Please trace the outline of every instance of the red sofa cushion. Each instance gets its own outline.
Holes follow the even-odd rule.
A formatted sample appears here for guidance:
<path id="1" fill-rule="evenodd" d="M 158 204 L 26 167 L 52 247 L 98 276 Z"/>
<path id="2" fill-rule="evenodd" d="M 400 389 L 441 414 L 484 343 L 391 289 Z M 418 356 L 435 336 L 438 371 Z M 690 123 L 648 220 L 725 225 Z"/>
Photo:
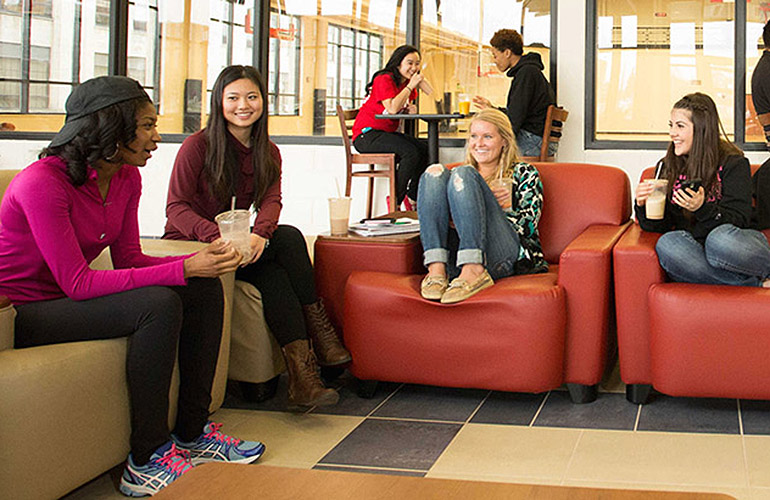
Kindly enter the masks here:
<path id="1" fill-rule="evenodd" d="M 494 286 L 459 304 L 446 305 L 421 299 L 419 291 L 422 275 L 403 275 L 375 272 L 352 272 L 345 289 L 345 306 L 344 341 L 354 358 L 350 370 L 356 377 L 366 380 L 390 381 L 511 391 L 540 392 L 558 387 L 562 382 L 565 345 L 564 336 L 566 313 L 564 291 L 557 284 L 556 273 L 516 276 L 499 280 Z"/>

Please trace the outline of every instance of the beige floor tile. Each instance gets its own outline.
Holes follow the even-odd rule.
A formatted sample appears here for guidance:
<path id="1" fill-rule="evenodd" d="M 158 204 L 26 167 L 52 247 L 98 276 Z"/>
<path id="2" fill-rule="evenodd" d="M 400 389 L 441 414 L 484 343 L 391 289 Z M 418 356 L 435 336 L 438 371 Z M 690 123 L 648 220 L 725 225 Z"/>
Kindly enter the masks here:
<path id="1" fill-rule="evenodd" d="M 564 480 L 612 481 L 634 483 L 653 483 L 679 485 L 704 485 L 743 488 L 748 487 L 741 436 L 640 432 L 586 430 L 581 438 Z"/>
<path id="2" fill-rule="evenodd" d="M 458 434 L 430 470 L 429 475 L 433 477 L 449 477 L 494 480 L 518 480 L 535 479 L 555 481 L 557 485 L 563 475 L 581 432 L 581 430 L 535 428 L 495 425 L 467 424 Z"/>
<path id="3" fill-rule="evenodd" d="M 259 463 L 270 465 L 303 468 L 311 468 L 327 453 L 358 425 L 364 420 L 360 417 L 339 416 L 312 414 L 308 415 L 278 412 L 224 409 L 217 412 L 214 418 L 224 423 L 223 430 L 227 433 L 243 439 L 263 441 L 266 446 L 266 451 Z"/>
<path id="4" fill-rule="evenodd" d="M 750 487 L 755 487 L 770 488 L 770 436 L 745 436 L 744 440 L 746 448 L 746 454 L 748 466 L 749 480 Z"/>
<path id="5" fill-rule="evenodd" d="M 630 483 L 614 481 L 592 481 L 568 480 L 563 482 L 563 486 L 569 486 L 612 489 L 645 490 L 656 491 L 688 492 L 719 493 L 725 494 L 733 497 L 737 500 L 751 500 L 751 491 L 747 488 L 736 488 L 715 486 L 693 485 L 663 484 L 639 483 Z"/>
<path id="6" fill-rule="evenodd" d="M 84 485 L 62 498 L 62 500 L 124 500 L 128 498 L 121 494 L 114 483 L 110 473 L 105 473 L 92 481 Z"/>
<path id="7" fill-rule="evenodd" d="M 751 489 L 751 500 L 770 500 L 770 488 L 755 488 L 757 487 Z"/>

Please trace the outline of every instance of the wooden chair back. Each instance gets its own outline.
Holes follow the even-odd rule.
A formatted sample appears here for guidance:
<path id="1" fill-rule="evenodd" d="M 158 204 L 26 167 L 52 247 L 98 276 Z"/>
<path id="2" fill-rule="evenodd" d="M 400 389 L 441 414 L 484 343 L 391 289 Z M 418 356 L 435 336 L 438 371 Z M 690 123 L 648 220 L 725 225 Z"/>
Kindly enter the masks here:
<path id="1" fill-rule="evenodd" d="M 568 119 L 569 112 L 562 107 L 551 105 L 548 108 L 545 122 L 540 155 L 535 157 L 522 157 L 523 161 L 534 162 L 551 162 L 555 161 L 555 156 L 549 156 L 548 152 L 550 143 L 560 143 L 564 122 Z"/>
<path id="2" fill-rule="evenodd" d="M 396 198 L 396 166 L 395 153 L 353 153 L 352 130 L 354 121 L 358 114 L 359 109 L 344 110 L 341 105 L 337 104 L 336 109 L 346 157 L 346 181 L 345 196 L 350 196 L 353 177 L 368 177 L 367 206 L 367 217 L 372 218 L 374 182 L 374 177 L 384 177 L 389 179 L 389 189 L 390 193 L 388 207 L 389 212 L 395 212 L 400 202 Z M 358 164 L 369 165 L 367 170 L 354 171 L 352 166 Z M 385 165 L 386 169 L 375 169 L 375 165 Z"/>

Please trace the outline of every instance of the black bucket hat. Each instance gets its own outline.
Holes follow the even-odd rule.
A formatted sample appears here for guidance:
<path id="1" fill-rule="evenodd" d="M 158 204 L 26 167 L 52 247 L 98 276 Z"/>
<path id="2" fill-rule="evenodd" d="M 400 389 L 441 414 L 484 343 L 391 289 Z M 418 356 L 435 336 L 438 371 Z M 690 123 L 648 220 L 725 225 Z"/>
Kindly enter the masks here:
<path id="1" fill-rule="evenodd" d="M 64 125 L 50 143 L 49 147 L 61 146 L 71 141 L 81 130 L 85 124 L 85 117 L 109 106 L 122 102 L 138 98 L 144 98 L 151 101 L 148 95 L 139 82 L 124 76 L 101 76 L 86 81 L 75 87 L 66 102 L 66 119 Z"/>

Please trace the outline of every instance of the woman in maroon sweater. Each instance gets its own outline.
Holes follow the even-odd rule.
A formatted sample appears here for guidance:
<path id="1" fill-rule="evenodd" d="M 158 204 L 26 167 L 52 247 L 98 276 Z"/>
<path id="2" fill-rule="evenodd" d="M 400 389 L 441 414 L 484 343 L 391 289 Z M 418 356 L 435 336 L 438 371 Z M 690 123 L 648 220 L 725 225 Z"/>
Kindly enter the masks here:
<path id="1" fill-rule="evenodd" d="M 281 347 L 287 362 L 289 377 L 289 408 L 334 404 L 339 400 L 336 391 L 324 387 L 318 374 L 316 361 L 323 366 L 335 366 L 350 362 L 350 355 L 342 345 L 316 293 L 313 272 L 304 237 L 299 230 L 291 226 L 278 224 L 281 207 L 281 158 L 277 147 L 268 139 L 267 114 L 263 108 L 265 88 L 261 77 L 255 68 L 248 66 L 229 66 L 220 73 L 212 90 L 211 111 L 206 128 L 188 137 L 179 150 L 170 180 L 167 204 L 167 222 L 164 238 L 212 241 L 220 236 L 214 217 L 229 208 L 232 197 L 236 197 L 236 208 L 249 209 L 253 206 L 257 213 L 251 235 L 251 255 L 236 273 L 236 278 L 251 283 L 261 292 L 266 322 Z M 255 384 L 242 383 L 246 398 L 263 399 L 271 397 L 277 384 L 275 378 L 266 389 Z"/>

